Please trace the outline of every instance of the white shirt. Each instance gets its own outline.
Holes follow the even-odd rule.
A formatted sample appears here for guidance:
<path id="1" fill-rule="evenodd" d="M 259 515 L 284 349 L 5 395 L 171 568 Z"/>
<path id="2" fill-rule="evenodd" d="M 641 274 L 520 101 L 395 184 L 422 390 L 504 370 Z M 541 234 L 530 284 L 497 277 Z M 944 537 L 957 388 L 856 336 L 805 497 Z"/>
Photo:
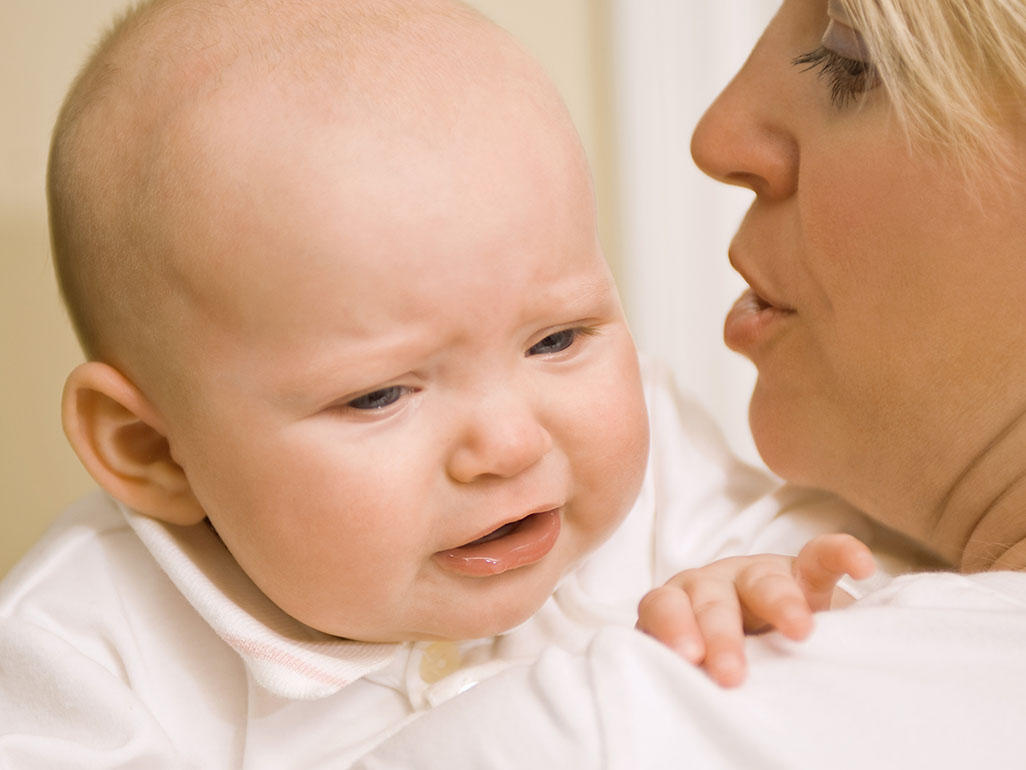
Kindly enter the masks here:
<path id="1" fill-rule="evenodd" d="M 583 655 L 550 648 L 532 666 L 516 666 L 417 720 L 357 765 L 365 770 L 418 767 L 451 770 L 533 768 L 652 770 L 667 768 L 816 770 L 1007 769 L 1026 767 L 1026 574 L 990 573 L 971 576 L 937 573 L 903 576 L 844 610 L 817 615 L 817 627 L 809 640 L 795 644 L 776 634 L 747 638 L 750 677 L 739 689 L 724 690 L 658 643 L 631 630 L 611 627 L 599 632 Z"/>
<path id="2" fill-rule="evenodd" d="M 460 643 L 364 644 L 324 635 L 290 618 L 258 591 L 207 524 L 173 528 L 127 510 L 99 492 L 73 506 L 0 585 L 0 765 L 16 768 L 295 768 L 344 767 L 429 710 L 509 668 L 530 665 L 544 655 L 585 656 L 601 628 L 631 628 L 640 596 L 679 570 L 738 553 L 770 551 L 794 552 L 819 531 L 848 531 L 870 541 L 874 534 L 859 514 L 817 492 L 777 486 L 772 480 L 732 458 L 715 426 L 696 406 L 679 401 L 661 375 L 655 374 L 646 389 L 652 432 L 651 458 L 642 491 L 630 514 L 613 536 L 562 580 L 553 595 L 528 622 L 497 637 Z"/>

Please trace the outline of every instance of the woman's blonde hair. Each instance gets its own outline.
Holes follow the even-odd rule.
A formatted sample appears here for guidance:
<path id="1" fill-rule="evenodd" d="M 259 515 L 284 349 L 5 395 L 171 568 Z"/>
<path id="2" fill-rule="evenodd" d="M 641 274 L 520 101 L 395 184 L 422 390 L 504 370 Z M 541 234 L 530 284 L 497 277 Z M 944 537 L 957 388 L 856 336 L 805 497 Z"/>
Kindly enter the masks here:
<path id="1" fill-rule="evenodd" d="M 1026 0 L 840 0 L 864 37 L 872 62 L 900 120 L 915 140 L 927 140 L 968 168 L 978 167 L 981 161 L 995 161 L 1002 166 L 1000 128 L 1010 115 L 1026 121 Z"/>

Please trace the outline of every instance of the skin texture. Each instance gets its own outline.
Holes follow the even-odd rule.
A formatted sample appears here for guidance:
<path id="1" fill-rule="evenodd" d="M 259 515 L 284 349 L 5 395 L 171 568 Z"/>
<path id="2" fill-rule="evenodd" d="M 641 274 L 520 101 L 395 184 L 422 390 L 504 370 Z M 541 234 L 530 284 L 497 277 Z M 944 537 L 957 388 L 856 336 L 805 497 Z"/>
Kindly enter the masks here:
<path id="1" fill-rule="evenodd" d="M 1023 465 L 1026 449 L 1026 328 L 1021 320 L 1026 274 L 1022 267 L 1022 233 L 1026 231 L 1026 191 L 1021 179 L 982 174 L 968 182 L 961 167 L 945 160 L 944 148 L 911 145 L 889 108 L 885 84 L 845 107 L 831 103 L 829 78 L 793 65 L 792 59 L 817 47 L 829 23 L 826 0 L 785 0 L 745 65 L 710 108 L 693 134 L 692 151 L 697 164 L 714 179 L 751 189 L 756 196 L 730 247 L 730 260 L 761 297 L 780 310 L 741 334 L 728 328 L 728 340 L 758 366 L 749 419 L 757 445 L 768 466 L 786 479 L 835 491 L 882 522 L 908 534 L 963 570 L 1026 567 Z M 1000 151 L 1014 170 L 1024 168 L 1026 141 L 1021 115 L 999 116 Z"/>
<path id="2" fill-rule="evenodd" d="M 552 89 L 520 51 L 482 22 L 465 27 L 450 47 L 412 45 L 418 83 L 389 74 L 333 83 L 333 70 L 320 72 L 314 86 L 230 72 L 209 92 L 175 113 L 161 131 L 169 153 L 153 171 L 168 200 L 153 227 L 164 247 L 164 280 L 175 289 L 161 311 L 164 355 L 159 366 L 145 356 L 118 367 L 93 360 L 71 374 L 65 394 L 65 429 L 88 469 L 113 495 L 144 512 L 173 523 L 210 522 L 252 581 L 286 612 L 320 631 L 365 641 L 475 637 L 495 634 L 526 620 L 549 597 L 560 576 L 613 532 L 638 494 L 647 456 L 647 423 L 634 347 L 597 241 L 592 189 L 579 143 Z M 529 513 L 558 508 L 561 527 L 554 547 L 539 561 L 492 576 L 474 577 L 449 571 L 435 557 Z M 368 98 L 371 87 L 393 89 L 387 99 Z M 473 60 L 473 83 L 458 64 Z"/>

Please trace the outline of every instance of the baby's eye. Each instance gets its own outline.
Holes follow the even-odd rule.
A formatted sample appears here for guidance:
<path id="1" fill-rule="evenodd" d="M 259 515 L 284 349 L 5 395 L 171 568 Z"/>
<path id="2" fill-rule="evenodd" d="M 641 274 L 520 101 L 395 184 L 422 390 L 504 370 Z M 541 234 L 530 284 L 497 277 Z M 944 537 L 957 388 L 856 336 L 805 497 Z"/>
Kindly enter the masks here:
<path id="1" fill-rule="evenodd" d="M 574 342 L 578 334 L 581 330 L 574 328 L 566 329 L 550 334 L 528 349 L 527 355 L 542 355 L 560 352 L 570 347 Z"/>
<path id="2" fill-rule="evenodd" d="M 400 399 L 407 389 L 401 386 L 390 386 L 366 394 L 351 400 L 346 405 L 347 407 L 360 410 L 372 410 L 384 408 L 394 403 Z"/>
<path id="3" fill-rule="evenodd" d="M 871 63 L 855 59 L 847 58 L 821 45 L 819 48 L 795 58 L 792 63 L 803 68 L 802 71 L 817 70 L 820 77 L 826 80 L 830 86 L 832 103 L 838 108 L 842 108 L 854 102 L 858 96 L 879 85 L 879 79 L 875 69 Z"/>

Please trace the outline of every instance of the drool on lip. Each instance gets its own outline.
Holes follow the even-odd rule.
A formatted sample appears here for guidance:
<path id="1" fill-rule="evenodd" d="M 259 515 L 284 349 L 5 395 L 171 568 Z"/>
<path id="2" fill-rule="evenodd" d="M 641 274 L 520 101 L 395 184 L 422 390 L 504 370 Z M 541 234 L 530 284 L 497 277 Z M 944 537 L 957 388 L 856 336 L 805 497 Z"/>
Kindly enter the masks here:
<path id="1" fill-rule="evenodd" d="M 466 576 L 477 577 L 492 576 L 538 562 L 545 557 L 556 543 L 561 529 L 561 519 L 559 508 L 533 514 L 515 522 L 511 522 L 476 540 L 465 545 L 435 554 L 435 561 L 447 571 Z"/>

